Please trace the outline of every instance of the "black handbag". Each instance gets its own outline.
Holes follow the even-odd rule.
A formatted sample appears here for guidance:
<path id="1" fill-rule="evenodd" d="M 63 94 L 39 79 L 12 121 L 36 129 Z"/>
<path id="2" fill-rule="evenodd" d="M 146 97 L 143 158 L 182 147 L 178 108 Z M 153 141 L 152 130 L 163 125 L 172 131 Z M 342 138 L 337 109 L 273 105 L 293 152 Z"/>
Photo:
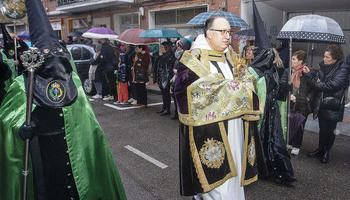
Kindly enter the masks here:
<path id="1" fill-rule="evenodd" d="M 340 110 L 344 99 L 344 94 L 341 100 L 340 98 L 334 96 L 330 97 L 324 97 L 323 100 L 322 107 L 325 109 L 331 110 L 338 111 Z"/>
<path id="2" fill-rule="evenodd" d="M 146 81 L 146 75 L 147 77 L 146 73 L 142 72 L 140 72 L 136 71 L 135 75 L 135 79 L 141 81 Z"/>

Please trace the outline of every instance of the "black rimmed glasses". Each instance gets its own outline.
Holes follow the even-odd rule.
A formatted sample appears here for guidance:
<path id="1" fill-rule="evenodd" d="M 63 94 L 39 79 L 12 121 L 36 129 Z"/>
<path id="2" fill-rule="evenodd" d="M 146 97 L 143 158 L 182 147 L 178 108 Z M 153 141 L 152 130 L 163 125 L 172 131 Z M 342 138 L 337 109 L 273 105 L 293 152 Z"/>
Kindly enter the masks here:
<path id="1" fill-rule="evenodd" d="M 220 32 L 222 36 L 226 35 L 228 32 L 229 35 L 233 33 L 234 33 L 234 31 L 226 30 L 213 29 L 209 29 L 209 30 L 216 31 Z"/>

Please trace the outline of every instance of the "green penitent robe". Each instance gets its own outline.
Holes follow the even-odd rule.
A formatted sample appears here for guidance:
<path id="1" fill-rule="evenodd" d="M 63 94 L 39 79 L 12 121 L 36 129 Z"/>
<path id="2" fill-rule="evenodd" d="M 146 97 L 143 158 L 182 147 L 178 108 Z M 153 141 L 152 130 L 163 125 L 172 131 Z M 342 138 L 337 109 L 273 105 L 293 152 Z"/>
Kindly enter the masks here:
<path id="1" fill-rule="evenodd" d="M 105 200 L 110 199 L 117 200 L 126 198 L 122 183 L 111 151 L 105 136 L 94 114 L 89 101 L 85 95 L 80 80 L 77 75 L 73 72 L 73 78 L 78 90 L 78 97 L 75 103 L 62 109 L 64 116 L 66 140 L 73 174 L 79 195 L 81 200 L 94 200 L 98 199 Z M 22 199 L 23 178 L 22 173 L 24 166 L 24 141 L 19 137 L 18 132 L 19 127 L 25 122 L 26 100 L 25 88 L 23 75 L 15 79 L 3 100 L 0 110 L 0 199 L 7 200 L 13 200 Z M 29 172 L 27 194 L 27 200 L 34 199 L 31 163 L 29 163 Z"/>

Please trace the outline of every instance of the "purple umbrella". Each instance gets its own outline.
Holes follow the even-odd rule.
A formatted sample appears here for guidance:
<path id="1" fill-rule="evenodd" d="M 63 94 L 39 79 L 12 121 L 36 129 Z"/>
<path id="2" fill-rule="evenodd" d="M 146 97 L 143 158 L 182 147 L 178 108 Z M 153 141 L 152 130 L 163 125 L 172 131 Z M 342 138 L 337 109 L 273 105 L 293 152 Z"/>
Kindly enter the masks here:
<path id="1" fill-rule="evenodd" d="M 23 31 L 18 33 L 18 38 L 19 38 L 23 40 L 30 40 L 30 35 L 29 31 Z"/>
<path id="2" fill-rule="evenodd" d="M 118 36 L 118 34 L 112 30 L 107 28 L 101 27 L 95 27 L 97 28 L 92 28 L 85 32 L 82 36 L 87 38 L 102 39 L 100 38 L 111 39 L 116 39 Z"/>

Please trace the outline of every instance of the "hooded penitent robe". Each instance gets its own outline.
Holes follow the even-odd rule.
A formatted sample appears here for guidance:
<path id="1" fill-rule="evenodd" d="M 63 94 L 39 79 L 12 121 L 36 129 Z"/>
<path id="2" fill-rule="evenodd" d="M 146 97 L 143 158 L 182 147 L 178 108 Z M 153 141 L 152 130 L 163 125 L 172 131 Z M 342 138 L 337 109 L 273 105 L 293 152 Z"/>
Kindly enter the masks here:
<path id="1" fill-rule="evenodd" d="M 73 79 L 78 91 L 78 96 L 76 101 L 71 105 L 62 108 L 62 112 L 64 121 L 65 137 L 67 148 L 67 153 L 69 157 L 72 174 L 80 199 L 126 199 L 125 193 L 116 167 L 114 159 L 105 136 L 94 114 L 89 101 L 85 95 L 79 77 L 73 72 Z M 19 127 L 25 122 L 26 100 L 25 86 L 23 76 L 19 76 L 14 81 L 7 93 L 0 108 L 0 142 L 1 146 L 0 151 L 1 160 L 0 165 L 0 199 L 22 199 L 22 195 L 23 179 L 22 172 L 24 168 L 24 141 L 19 137 L 18 132 Z M 27 194 L 27 200 L 34 199 L 33 182 L 33 169 L 30 161 Z M 81 117 L 85 118 L 82 121 Z"/>
<path id="2" fill-rule="evenodd" d="M 282 181 L 285 180 L 294 175 L 292 166 L 290 160 L 290 156 L 287 150 L 285 141 L 284 132 L 286 132 L 286 119 L 287 114 L 286 105 L 286 97 L 288 92 L 286 88 L 286 78 L 285 69 L 276 66 L 273 62 L 274 58 L 274 52 L 271 48 L 262 50 L 260 54 L 256 56 L 253 62 L 250 66 L 249 70 L 257 80 L 257 84 L 256 91 L 264 105 L 264 113 L 262 114 L 258 124 L 259 133 L 262 140 L 265 162 L 268 169 L 268 174 L 261 176 L 263 177 L 268 175 Z"/>
<path id="3" fill-rule="evenodd" d="M 255 79 L 249 74 L 243 60 L 238 57 L 233 51 L 228 49 L 224 52 L 218 52 L 211 49 L 203 35 L 199 35 L 196 40 L 194 48 L 191 52 L 185 52 L 182 57 L 178 69 L 174 92 L 178 105 L 180 124 L 180 189 L 181 195 L 189 196 L 200 193 L 216 192 L 218 187 L 225 187 L 225 191 L 232 199 L 244 199 L 243 186 L 253 182 L 257 179 L 257 159 L 256 154 L 261 147 L 255 138 L 257 132 L 254 124 L 259 118 L 259 114 L 263 112 L 259 99 L 255 93 L 253 83 Z"/>

